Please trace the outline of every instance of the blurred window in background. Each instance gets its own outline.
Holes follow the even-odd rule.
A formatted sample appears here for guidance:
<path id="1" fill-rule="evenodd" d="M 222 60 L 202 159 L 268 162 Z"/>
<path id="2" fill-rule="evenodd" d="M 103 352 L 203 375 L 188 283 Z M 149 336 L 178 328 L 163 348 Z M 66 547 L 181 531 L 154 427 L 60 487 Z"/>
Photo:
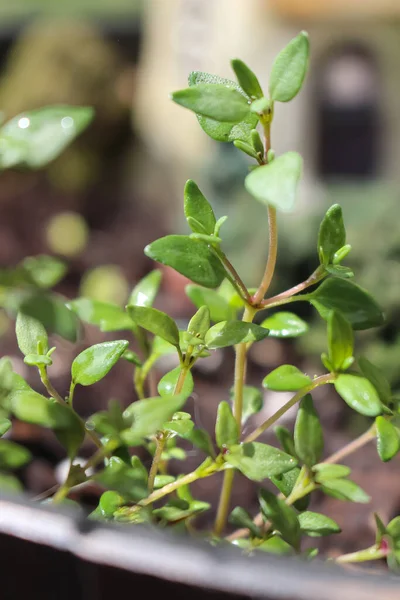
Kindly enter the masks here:
<path id="1" fill-rule="evenodd" d="M 374 58 L 367 48 L 360 46 L 341 46 L 337 51 L 333 49 L 324 57 L 317 73 L 316 88 L 317 142 L 316 146 L 317 158 L 317 173 L 323 178 L 371 179 L 377 174 L 378 166 L 380 128 L 379 99 L 378 95 L 379 85 L 379 74 Z"/>

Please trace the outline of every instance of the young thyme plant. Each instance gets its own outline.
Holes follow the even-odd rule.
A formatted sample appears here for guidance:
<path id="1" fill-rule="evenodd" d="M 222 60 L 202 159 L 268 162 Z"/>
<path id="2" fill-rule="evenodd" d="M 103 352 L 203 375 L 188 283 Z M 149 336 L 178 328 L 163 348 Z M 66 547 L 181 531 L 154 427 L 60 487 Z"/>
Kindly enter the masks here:
<path id="1" fill-rule="evenodd" d="M 70 462 L 68 477 L 51 498 L 55 504 L 64 501 L 74 487 L 90 479 L 105 489 L 91 518 L 194 529 L 193 519 L 211 506 L 192 497 L 190 483 L 223 472 L 223 480 L 213 531 L 205 533 L 214 541 L 223 539 L 247 549 L 302 555 L 302 537 L 335 534 L 341 529 L 330 517 L 307 510 L 310 497 L 316 490 L 344 501 L 368 503 L 368 494 L 349 478 L 351 470 L 340 461 L 374 439 L 382 461 L 391 460 L 399 450 L 398 403 L 381 371 L 364 357 L 354 357 L 354 331 L 380 326 L 384 320 L 381 310 L 370 294 L 351 281 L 352 271 L 342 263 L 349 251 L 340 205 L 330 207 L 321 223 L 317 245 L 319 264 L 305 281 L 276 295 L 268 295 L 275 271 L 278 244 L 277 211 L 288 212 L 294 208 L 303 159 L 293 150 L 275 157 L 271 140 L 274 112 L 299 93 L 308 70 L 309 40 L 303 31 L 284 48 L 273 63 L 266 95 L 254 73 L 240 59 L 231 62 L 238 83 L 206 73 L 194 72 L 189 75 L 189 87 L 171 94 L 173 101 L 194 112 L 202 129 L 216 141 L 231 142 L 255 161 L 244 183 L 252 197 L 265 205 L 269 224 L 269 252 L 260 286 L 249 290 L 222 249 L 224 217 L 217 219 L 211 206 L 194 181 L 187 181 L 184 192 L 184 209 L 191 235 L 168 235 L 148 245 L 144 254 L 191 279 L 186 292 L 197 309 L 184 332 L 169 315 L 152 307 L 160 285 L 161 271 L 153 270 L 133 290 L 126 308 L 81 297 L 66 304 L 48 290 L 59 279 L 59 264 L 48 256 L 30 260 L 4 277 L 4 306 L 17 311 L 16 336 L 26 364 L 38 370 L 44 389 L 41 395 L 14 372 L 7 357 L 1 360 L 1 434 L 11 427 L 10 416 L 52 429 L 67 452 Z M 327 325 L 327 349 L 321 356 L 321 374 L 312 378 L 292 365 L 282 365 L 264 376 L 263 388 L 293 393 L 291 400 L 246 436 L 241 433 L 247 419 L 262 409 L 262 390 L 246 384 L 246 360 L 250 346 L 267 337 L 288 338 L 306 334 L 308 325 L 285 305 L 308 301 Z M 218 348 L 234 347 L 236 357 L 231 402 L 223 401 L 218 405 L 214 442 L 206 431 L 196 426 L 184 407 L 194 388 L 192 367 Z M 313 399 L 313 391 L 322 386 L 331 386 L 353 410 L 373 420 L 369 430 L 333 455 L 323 458 L 323 430 Z M 78 319 L 96 326 L 103 332 L 132 332 L 140 348 L 140 356 L 133 351 L 128 340 L 109 341 L 86 348 L 72 363 L 69 394 L 56 391 L 49 377 L 54 347 L 49 348 L 48 331 L 74 340 Z M 110 402 L 108 410 L 95 413 L 85 423 L 72 406 L 76 386 L 89 386 L 101 380 L 121 358 L 132 363 L 137 400 L 123 410 L 117 401 Z M 400 565 L 400 516 L 385 525 L 376 514 L 377 538 L 372 546 L 335 559 L 342 563 L 386 558 L 391 568 Z M 256 483 L 270 480 L 277 493 L 259 488 L 259 515 L 253 516 L 239 506 L 230 513 L 231 494 L 237 470 Z M 29 460 L 29 452 L 4 438 L 0 442 L 0 462 L 3 486 L 16 487 L 17 483 L 8 472 Z M 169 459 L 186 457 L 178 441 L 186 440 L 206 455 L 194 471 L 175 477 L 168 474 Z M 279 425 L 274 428 L 279 448 L 259 441 L 261 434 L 272 428 L 284 413 L 298 404 L 294 433 Z M 176 354 L 179 365 L 156 382 L 152 367 L 165 354 Z M 86 435 L 92 439 L 94 450 L 86 464 L 78 465 L 74 460 Z M 153 458 L 149 472 L 132 450 L 143 446 Z M 228 521 L 239 529 L 226 538 Z M 304 553 L 315 556 L 316 549 Z"/>

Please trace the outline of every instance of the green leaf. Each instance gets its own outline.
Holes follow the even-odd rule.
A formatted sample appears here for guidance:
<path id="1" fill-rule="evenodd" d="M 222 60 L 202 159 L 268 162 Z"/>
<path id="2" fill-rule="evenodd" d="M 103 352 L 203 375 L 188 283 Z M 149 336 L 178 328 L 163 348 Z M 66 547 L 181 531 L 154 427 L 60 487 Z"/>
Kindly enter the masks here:
<path id="1" fill-rule="evenodd" d="M 319 537 L 342 532 L 341 529 L 337 523 L 332 519 L 319 513 L 308 511 L 306 511 L 298 516 L 301 531 L 311 537 Z"/>
<path id="2" fill-rule="evenodd" d="M 75 425 L 75 419 L 73 413 L 66 405 L 64 406 L 52 399 L 48 399 L 32 390 L 20 390 L 13 393 L 11 400 L 12 407 L 12 411 L 16 417 L 22 421 L 46 427 L 52 429 L 66 429 Z"/>
<path id="3" fill-rule="evenodd" d="M 74 360 L 71 367 L 72 380 L 76 384 L 87 386 L 94 384 L 104 378 L 111 369 L 118 361 L 130 343 L 124 340 L 105 342 L 91 346 L 79 354 Z"/>
<path id="4" fill-rule="evenodd" d="M 389 522 L 386 529 L 388 533 L 393 539 L 397 541 L 400 537 L 400 516 L 397 516 Z"/>
<path id="5" fill-rule="evenodd" d="M 294 366 L 290 365 L 281 365 L 266 376 L 262 382 L 263 386 L 271 390 L 278 391 L 296 391 L 312 383 L 311 379 Z"/>
<path id="6" fill-rule="evenodd" d="M 224 456 L 225 461 L 242 472 L 248 478 L 255 481 L 259 481 L 279 475 L 291 469 L 297 465 L 297 461 L 291 456 L 271 446 L 257 442 L 250 442 L 230 447 L 229 451 Z"/>
<path id="7" fill-rule="evenodd" d="M 340 265 L 327 265 L 323 268 L 332 276 L 345 279 L 354 277 L 354 273 L 350 268 Z"/>
<path id="8" fill-rule="evenodd" d="M 398 452 L 400 448 L 400 438 L 397 430 L 391 422 L 381 416 L 378 416 L 375 421 L 376 431 L 377 447 L 378 455 L 383 462 L 386 462 L 392 459 Z"/>
<path id="9" fill-rule="evenodd" d="M 165 431 L 175 434 L 184 439 L 187 440 L 189 439 L 194 427 L 194 423 L 190 419 L 180 420 L 174 420 L 173 420 L 163 424 L 162 429 Z"/>
<path id="10" fill-rule="evenodd" d="M 18 308 L 20 312 L 37 320 L 42 323 L 45 329 L 50 333 L 57 334 L 71 342 L 75 342 L 77 338 L 78 326 L 78 321 L 76 316 L 71 310 L 67 308 L 65 301 L 61 297 L 54 294 L 48 295 L 37 293 L 25 299 Z"/>
<path id="11" fill-rule="evenodd" d="M 145 248 L 145 254 L 150 258 L 163 264 L 171 267 L 194 282 L 209 288 L 214 288 L 221 284 L 226 274 L 223 266 L 205 242 L 182 235 L 169 235 L 155 241 Z"/>
<path id="12" fill-rule="evenodd" d="M 328 209 L 320 226 L 318 240 L 318 251 L 321 264 L 327 265 L 332 263 L 335 253 L 343 247 L 346 243 L 346 233 L 341 209 L 340 205 L 336 204 Z"/>
<path id="13" fill-rule="evenodd" d="M 352 328 L 350 324 L 347 320 L 340 312 L 332 311 L 328 317 L 327 329 L 328 335 L 329 360 L 335 372 L 348 368 L 349 359 L 353 358 L 354 346 L 354 336 Z"/>
<path id="14" fill-rule="evenodd" d="M 332 262 L 334 266 L 339 266 L 341 261 L 345 259 L 350 252 L 352 248 L 353 247 L 349 244 L 345 244 L 345 245 L 337 250 L 334 254 Z"/>
<path id="15" fill-rule="evenodd" d="M 93 118 L 94 112 L 92 108 L 75 106 L 50 106 L 19 114 L 0 128 L 0 168 L 7 168 L 22 165 L 34 169 L 41 168 L 54 159 L 89 125 Z"/>
<path id="16" fill-rule="evenodd" d="M 196 428 L 192 430 L 186 439 L 192 443 L 195 446 L 201 450 L 206 454 L 211 457 L 215 457 L 215 452 L 213 444 L 210 436 L 206 430 Z"/>
<path id="17" fill-rule="evenodd" d="M 224 401 L 219 403 L 215 428 L 215 434 L 217 446 L 222 450 L 239 442 L 239 429 L 236 421 L 232 413 L 231 406 L 226 402 Z"/>
<path id="18" fill-rule="evenodd" d="M 242 425 L 246 422 L 248 418 L 257 413 L 262 409 L 263 405 L 263 397 L 262 393 L 258 388 L 251 386 L 244 385 L 243 388 L 243 397 L 242 420 Z M 231 393 L 231 397 L 233 400 L 233 387 Z"/>
<path id="19" fill-rule="evenodd" d="M 105 487 L 115 491 L 121 494 L 129 501 L 138 502 L 147 496 L 148 492 L 146 483 L 138 469 L 133 468 L 128 465 L 118 457 L 111 457 L 105 469 L 99 473 L 93 476 L 93 480 L 98 482 Z"/>
<path id="20" fill-rule="evenodd" d="M 315 481 L 319 483 L 323 483 L 326 481 L 333 479 L 340 479 L 349 475 L 351 471 L 349 467 L 342 465 L 330 464 L 326 464 L 322 463 L 320 464 L 314 465 L 312 470 L 315 472 Z"/>
<path id="21" fill-rule="evenodd" d="M 367 358 L 363 357 L 359 357 L 357 362 L 361 370 L 363 375 L 369 380 L 378 393 L 380 400 L 386 405 L 390 404 L 392 395 L 391 391 L 391 387 L 389 382 L 385 376 L 382 370 L 377 367 L 370 362 Z"/>
<path id="22" fill-rule="evenodd" d="M 4 491 L 8 493 L 20 493 L 24 490 L 19 480 L 15 477 L 11 475 L 3 473 L 0 473 L 0 491 Z"/>
<path id="23" fill-rule="evenodd" d="M 217 141 L 226 142 L 232 142 L 239 139 L 240 140 L 250 142 L 251 131 L 255 128 L 258 121 L 257 115 L 249 112 L 245 119 L 238 123 L 229 123 L 207 118 L 198 114 L 197 117 L 200 125 L 207 135 Z M 243 90 L 233 81 L 203 72 L 196 71 L 189 74 L 189 86 L 195 86 L 202 83 L 217 84 L 221 84 L 235 89 L 245 97 L 247 101 L 249 99 Z"/>
<path id="24" fill-rule="evenodd" d="M 272 483 L 274 484 L 285 497 L 289 496 L 293 490 L 296 484 L 301 473 L 300 468 L 296 467 L 289 471 L 280 475 L 276 477 L 271 478 Z M 294 502 L 293 506 L 300 511 L 306 510 L 309 504 L 311 496 L 307 495 Z"/>
<path id="25" fill-rule="evenodd" d="M 268 539 L 261 544 L 257 546 L 256 550 L 258 550 L 269 553 L 277 555 L 286 555 L 294 553 L 292 547 L 279 536 L 275 535 Z M 238 540 L 238 542 L 242 542 L 246 540 Z"/>
<path id="26" fill-rule="evenodd" d="M 260 325 L 270 330 L 269 337 L 286 338 L 297 337 L 307 332 L 308 330 L 308 326 L 306 322 L 293 313 L 287 312 L 277 312 L 263 321 Z"/>
<path id="27" fill-rule="evenodd" d="M 12 425 L 11 421 L 7 418 L 3 417 L 0 417 L 0 437 L 4 435 L 11 427 Z"/>
<path id="28" fill-rule="evenodd" d="M 253 146 L 247 143 L 240 140 L 235 140 L 233 143 L 236 148 L 237 148 L 251 157 L 257 160 L 259 158 L 257 153 Z"/>
<path id="29" fill-rule="evenodd" d="M 127 308 L 129 316 L 133 320 L 135 324 L 160 337 L 169 343 L 179 348 L 179 330 L 174 320 L 165 313 L 154 308 L 141 306 L 128 305 Z"/>
<path id="30" fill-rule="evenodd" d="M 38 354 L 38 343 L 39 345 L 41 354 L 46 354 L 48 350 L 48 337 L 46 331 L 41 322 L 22 313 L 18 313 L 16 321 L 16 335 L 19 348 L 24 355 L 34 354 Z"/>
<path id="31" fill-rule="evenodd" d="M 271 101 L 267 98 L 263 97 L 253 101 L 250 107 L 250 110 L 255 113 L 261 114 L 268 111 L 269 110 L 271 110 Z"/>
<path id="32" fill-rule="evenodd" d="M 206 334 L 210 327 L 210 309 L 206 306 L 201 306 L 194 316 L 193 316 L 188 325 L 187 331 L 192 335 L 199 338 L 199 339 L 203 340 Z"/>
<path id="33" fill-rule="evenodd" d="M 294 432 L 294 439 L 296 454 L 309 468 L 317 464 L 322 454 L 324 445 L 323 432 L 318 415 L 315 409 L 311 395 L 308 394 L 301 400 L 296 420 Z"/>
<path id="34" fill-rule="evenodd" d="M 257 153 L 261 155 L 261 157 L 264 157 L 264 147 L 263 142 L 258 131 L 255 129 L 251 131 L 251 141 L 254 148 Z"/>
<path id="35" fill-rule="evenodd" d="M 178 366 L 172 370 L 164 375 L 159 382 L 157 387 L 158 393 L 162 396 L 167 396 L 173 394 L 182 369 Z M 182 395 L 185 395 L 187 399 L 193 391 L 194 385 L 192 374 L 189 370 L 186 374 L 184 383 L 181 391 Z"/>
<path id="36" fill-rule="evenodd" d="M 87 298 L 82 297 L 68 303 L 68 306 L 82 321 L 99 327 L 101 331 L 106 332 L 132 329 L 132 322 L 128 315 L 120 306 Z"/>
<path id="37" fill-rule="evenodd" d="M 71 410 L 71 421 L 68 427 L 69 428 L 61 429 L 55 432 L 57 438 L 67 451 L 68 457 L 72 460 L 75 458 L 85 438 L 86 432 L 81 420 L 75 412 Z"/>
<path id="38" fill-rule="evenodd" d="M 175 92 L 171 94 L 171 99 L 178 104 L 202 116 L 221 122 L 237 123 L 244 120 L 248 115 L 250 108 L 248 100 L 239 92 L 233 87 L 229 87 L 220 83 L 211 84 L 201 83 L 194 86 L 181 90 Z"/>
<path id="39" fill-rule="evenodd" d="M 382 412 L 382 406 L 377 393 L 375 389 L 368 379 L 355 374 L 340 374 L 334 382 L 335 388 L 338 393 L 342 398 L 352 409 L 361 414 L 367 416 L 374 417 L 378 415 Z"/>
<path id="40" fill-rule="evenodd" d="M 227 300 L 220 295 L 218 291 L 213 290 L 193 285 L 188 285 L 185 289 L 186 293 L 190 299 L 197 308 L 201 308 L 204 304 L 209 308 L 211 320 L 215 322 L 226 321 L 234 319 L 238 311 L 231 306 Z"/>
<path id="41" fill-rule="evenodd" d="M 351 324 L 354 330 L 361 330 L 379 326 L 384 323 L 384 317 L 381 309 L 369 293 L 357 285 L 345 279 L 335 278 L 329 278 L 322 283 L 315 291 L 304 296 L 311 302 L 325 320 L 327 320 L 331 309 L 340 312 Z"/>
<path id="42" fill-rule="evenodd" d="M 261 509 L 263 516 L 273 524 L 274 528 L 278 530 L 285 541 L 296 548 L 298 548 L 300 540 L 300 526 L 298 517 L 294 509 L 283 501 L 267 490 L 261 489 L 259 492 L 259 500 Z"/>
<path id="43" fill-rule="evenodd" d="M 175 395 L 149 398 L 135 402 L 124 411 L 123 416 L 126 421 L 131 423 L 130 428 L 123 431 L 121 435 L 125 443 L 131 446 L 136 446 L 142 443 L 143 439 L 152 435 L 162 428 L 162 425 L 170 420 L 174 413 L 182 408 L 187 399 L 186 394 L 179 394 Z"/>
<path id="44" fill-rule="evenodd" d="M 235 345 L 241 343 L 254 342 L 259 341 L 267 337 L 269 332 L 268 330 L 252 323 L 248 323 L 241 321 L 224 321 L 218 323 L 209 329 L 205 337 L 205 342 L 208 348 L 211 349 L 221 348 Z"/>
<path id="45" fill-rule="evenodd" d="M 187 219 L 192 218 L 194 220 L 189 223 L 193 232 L 204 234 L 213 235 L 215 230 L 216 220 L 212 207 L 204 196 L 195 182 L 189 179 L 186 183 L 184 191 L 184 211 Z"/>
<path id="46" fill-rule="evenodd" d="M 263 92 L 260 85 L 259 81 L 254 73 L 244 62 L 239 59 L 234 59 L 231 61 L 231 65 L 236 76 L 239 84 L 243 90 L 249 97 L 254 98 L 259 98 L 263 97 Z"/>
<path id="47" fill-rule="evenodd" d="M 294 439 L 292 434 L 287 428 L 278 425 L 274 428 L 274 432 L 284 451 L 293 456 L 296 457 L 296 453 L 294 443 Z"/>
<path id="48" fill-rule="evenodd" d="M 161 283 L 162 275 L 161 271 L 157 269 L 152 271 L 139 281 L 132 291 L 127 304 L 138 306 L 151 307 L 157 295 Z"/>
<path id="49" fill-rule="evenodd" d="M 293 99 L 299 92 L 303 84 L 307 72 L 309 59 L 309 41 L 307 32 L 303 31 L 288 43 L 289 44 L 279 53 L 274 62 L 271 72 L 269 83 L 269 88 L 270 96 L 273 101 L 287 102 Z"/>
<path id="50" fill-rule="evenodd" d="M 17 469 L 21 467 L 31 460 L 31 453 L 27 449 L 20 445 L 8 440 L 2 439 L 0 441 L 0 469 Z"/>
<path id="51" fill-rule="evenodd" d="M 325 493 L 335 498 L 342 500 L 360 503 L 370 503 L 370 497 L 357 484 L 350 480 L 346 479 L 332 479 L 323 483 L 322 489 Z"/>
<path id="52" fill-rule="evenodd" d="M 105 518 L 112 518 L 116 510 L 126 502 L 124 498 L 121 495 L 114 491 L 109 490 L 103 493 L 99 501 L 99 507 L 102 514 Z"/>
<path id="53" fill-rule="evenodd" d="M 260 529 L 254 522 L 252 518 L 248 512 L 244 508 L 240 507 L 235 507 L 231 513 L 229 517 L 229 522 L 233 525 L 238 528 L 247 528 L 254 537 L 262 538 L 262 533 Z"/>
<path id="54" fill-rule="evenodd" d="M 28 257 L 23 260 L 21 264 L 23 269 L 37 286 L 43 288 L 53 288 L 64 276 L 67 269 L 65 262 L 55 257 L 43 255 L 32 257 Z"/>
<path id="55" fill-rule="evenodd" d="M 258 167 L 249 173 L 245 180 L 245 186 L 248 192 L 258 200 L 267 205 L 271 205 L 284 212 L 291 212 L 294 208 L 298 183 L 300 179 L 302 170 L 302 158 L 297 152 L 288 152 L 274 159 L 271 163 Z"/>

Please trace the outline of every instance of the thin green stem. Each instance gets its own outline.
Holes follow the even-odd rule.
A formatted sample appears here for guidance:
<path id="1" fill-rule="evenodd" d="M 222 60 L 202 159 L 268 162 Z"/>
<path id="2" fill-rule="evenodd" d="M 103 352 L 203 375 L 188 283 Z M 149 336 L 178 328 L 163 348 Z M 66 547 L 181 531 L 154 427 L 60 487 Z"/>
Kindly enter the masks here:
<path id="1" fill-rule="evenodd" d="M 234 469 L 229 469 L 224 471 L 224 476 L 219 501 L 215 522 L 214 527 L 214 534 L 217 536 L 221 536 L 226 524 L 227 519 L 230 505 L 230 501 L 233 487 L 234 477 Z"/>
<path id="2" fill-rule="evenodd" d="M 147 506 L 153 503 L 167 495 L 175 491 L 180 487 L 191 483 L 197 480 L 197 479 L 207 477 L 213 474 L 217 470 L 215 469 L 207 473 L 194 471 L 166 485 L 162 488 L 155 491 L 146 498 L 138 503 L 139 506 Z"/>
<path id="3" fill-rule="evenodd" d="M 302 388 L 286 403 L 275 413 L 260 425 L 244 439 L 244 442 L 253 442 L 265 431 L 269 428 L 282 416 L 291 408 L 296 404 L 308 393 L 312 391 L 319 386 L 331 383 L 335 380 L 335 375 L 331 373 L 318 377 L 310 384 Z"/>
<path id="4" fill-rule="evenodd" d="M 236 270 L 224 253 L 219 247 L 215 247 L 214 250 L 231 277 L 229 277 L 231 282 L 237 290 L 239 294 L 247 303 L 251 304 L 252 300 L 249 292 Z"/>
<path id="5" fill-rule="evenodd" d="M 65 400 L 64 400 L 54 387 L 50 381 L 48 377 L 47 372 L 45 367 L 39 367 L 39 372 L 41 380 L 49 395 L 56 400 L 56 401 L 65 406 L 66 404 Z"/>
<path id="6" fill-rule="evenodd" d="M 238 425 L 239 431 L 241 430 L 241 424 L 243 408 L 243 389 L 245 381 L 246 371 L 247 343 L 243 343 L 236 346 L 235 370 L 234 381 L 234 390 L 233 413 Z M 221 535 L 226 523 L 229 511 L 230 501 L 233 485 L 234 473 L 234 469 L 229 469 L 224 472 L 224 476 L 216 517 L 214 528 L 214 533 L 219 536 Z M 245 310 L 242 319 L 243 322 L 251 323 L 257 310 L 248 306 Z"/>
<path id="7" fill-rule="evenodd" d="M 71 407 L 72 409 L 73 405 L 73 401 L 74 393 L 76 385 L 72 379 L 71 381 L 68 398 L 68 403 Z"/>
<path id="8" fill-rule="evenodd" d="M 327 277 L 328 273 L 324 271 L 321 267 L 318 267 L 306 280 L 281 293 L 262 301 L 261 304 L 262 307 L 269 307 L 282 300 L 290 298 L 311 286 L 316 284 L 322 280 Z"/>
<path id="9" fill-rule="evenodd" d="M 58 490 L 52 499 L 52 503 L 55 504 L 61 503 L 67 497 L 69 493 L 71 488 L 66 484 L 68 483 L 64 483 Z"/>
<path id="10" fill-rule="evenodd" d="M 148 491 L 150 495 L 154 490 L 154 485 L 155 479 L 159 469 L 159 466 L 167 438 L 167 436 L 161 431 L 156 437 L 156 449 L 153 458 L 148 478 Z"/>
<path id="11" fill-rule="evenodd" d="M 380 548 L 375 545 L 369 548 L 359 551 L 342 555 L 335 558 L 334 560 L 336 563 L 343 564 L 364 562 L 368 561 L 377 560 L 384 558 L 388 555 L 388 550 L 384 548 Z"/>
<path id="12" fill-rule="evenodd" d="M 375 439 L 376 435 L 376 428 L 374 423 L 369 429 L 357 438 L 348 443 L 348 444 L 339 450 L 323 461 L 324 464 L 331 464 L 340 462 L 344 458 L 351 454 L 371 441 Z"/>
<path id="13" fill-rule="evenodd" d="M 275 208 L 269 205 L 268 208 L 269 236 L 269 249 L 267 262 L 263 277 L 259 287 L 252 299 L 252 303 L 257 306 L 259 305 L 264 298 L 269 288 L 273 278 L 275 270 L 277 255 L 278 234 L 277 227 L 277 213 Z"/>

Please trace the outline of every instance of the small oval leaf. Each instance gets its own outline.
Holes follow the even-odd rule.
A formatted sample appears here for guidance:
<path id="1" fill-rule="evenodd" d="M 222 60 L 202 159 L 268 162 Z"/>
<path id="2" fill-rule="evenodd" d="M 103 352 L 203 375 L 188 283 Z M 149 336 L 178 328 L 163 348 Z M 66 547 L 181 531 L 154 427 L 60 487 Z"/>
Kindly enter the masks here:
<path id="1" fill-rule="evenodd" d="M 248 323 L 241 321 L 223 321 L 218 323 L 209 329 L 205 337 L 205 342 L 208 348 L 211 349 L 221 348 L 235 345 L 241 343 L 254 342 L 259 341 L 267 337 L 269 332 L 268 330 L 252 323 Z"/>
<path id="2" fill-rule="evenodd" d="M 257 77 L 254 73 L 244 62 L 239 59 L 232 59 L 231 64 L 237 78 L 239 84 L 243 90 L 249 97 L 254 98 L 263 98 L 263 92 Z"/>
<path id="3" fill-rule="evenodd" d="M 245 180 L 245 186 L 247 190 L 254 198 L 267 205 L 271 205 L 284 212 L 291 212 L 295 205 L 296 196 L 298 184 L 301 176 L 303 162 L 301 156 L 296 152 L 288 152 L 274 159 L 271 163 L 256 168 L 248 174 Z"/>
<path id="4" fill-rule="evenodd" d="M 353 374 L 340 374 L 334 382 L 335 388 L 338 393 L 347 404 L 355 411 L 366 416 L 378 416 L 382 411 L 382 406 L 377 393 L 374 387 L 366 378 Z"/>
<path id="5" fill-rule="evenodd" d="M 215 230 L 216 220 L 212 207 L 200 190 L 196 183 L 192 180 L 188 180 L 185 186 L 184 193 L 184 210 L 186 219 L 193 219 L 189 224 L 193 232 L 202 234 L 213 235 Z"/>
<path id="6" fill-rule="evenodd" d="M 191 87 L 171 93 L 172 100 L 178 104 L 202 116 L 221 122 L 238 123 L 247 117 L 250 111 L 250 107 L 247 99 L 233 87 L 229 87 L 219 83 L 210 84 L 204 83 L 200 83 Z"/>
<path id="7" fill-rule="evenodd" d="M 162 275 L 160 270 L 156 269 L 148 274 L 138 282 L 138 283 L 133 289 L 129 298 L 128 304 L 131 305 L 151 307 L 157 295 L 161 283 Z"/>
<path id="8" fill-rule="evenodd" d="M 68 303 L 68 306 L 82 321 L 99 327 L 101 331 L 106 332 L 125 330 L 130 330 L 132 327 L 132 322 L 128 315 L 120 306 L 100 301 L 82 297 Z"/>
<path id="9" fill-rule="evenodd" d="M 28 462 L 31 458 L 31 453 L 24 447 L 9 440 L 0 439 L 0 469 L 8 470 L 9 469 L 16 469 L 21 467 Z"/>
<path id="10" fill-rule="evenodd" d="M 318 251 L 321 264 L 327 265 L 332 263 L 336 252 L 346 245 L 346 233 L 343 220 L 341 205 L 335 204 L 328 209 L 320 226 L 318 240 Z"/>
<path id="11" fill-rule="evenodd" d="M 190 236 L 178 235 L 170 235 L 159 239 L 148 245 L 145 249 L 146 256 L 165 265 L 170 266 L 180 273 L 194 282 L 209 288 L 214 288 L 219 286 L 225 277 L 226 273 L 222 265 L 219 260 L 205 242 L 191 238 Z"/>
<path id="12" fill-rule="evenodd" d="M 291 365 L 282 365 L 274 370 L 265 377 L 263 381 L 263 386 L 274 391 L 296 391 L 312 383 L 311 379 L 296 367 Z"/>
<path id="13" fill-rule="evenodd" d="M 210 310 L 210 317 L 212 321 L 217 322 L 231 320 L 235 318 L 237 310 L 231 306 L 227 300 L 220 295 L 218 291 L 200 287 L 195 285 L 188 285 L 186 288 L 186 293 L 195 306 L 199 308 L 205 304 Z"/>
<path id="14" fill-rule="evenodd" d="M 159 382 L 157 387 L 158 393 L 162 396 L 166 396 L 174 394 L 175 388 L 181 372 L 181 367 L 179 366 L 164 375 Z M 192 374 L 189 370 L 186 374 L 184 383 L 182 389 L 181 393 L 188 398 L 193 391 L 194 385 Z"/>
<path id="15" fill-rule="evenodd" d="M 332 311 L 328 317 L 328 324 L 327 328 L 328 336 L 329 358 L 330 363 L 334 371 L 346 370 L 346 367 L 349 363 L 353 355 L 354 347 L 354 336 L 352 328 L 349 322 L 340 312 Z"/>
<path id="16" fill-rule="evenodd" d="M 351 324 L 354 330 L 361 330 L 379 326 L 384 323 L 384 317 L 381 309 L 369 293 L 357 285 L 345 279 L 334 277 L 326 280 L 313 292 L 306 296 L 325 320 L 329 317 L 330 311 L 333 310 L 340 312 Z"/>
<path id="17" fill-rule="evenodd" d="M 226 462 L 239 470 L 248 478 L 255 481 L 259 481 L 279 475 L 290 470 L 297 465 L 296 459 L 274 447 L 257 442 L 251 442 L 229 447 L 229 451 L 223 456 Z"/>
<path id="18" fill-rule="evenodd" d="M 78 355 L 73 361 L 71 369 L 72 379 L 75 384 L 79 384 L 85 386 L 91 385 L 101 380 L 107 374 L 120 358 L 130 343 L 125 340 L 114 341 L 106 342 L 94 345 L 88 348 Z"/>
<path id="19" fill-rule="evenodd" d="M 128 314 L 135 324 L 143 328 L 166 341 L 174 346 L 179 347 L 179 330 L 174 320 L 165 313 L 156 309 L 149 307 L 128 305 L 127 308 Z"/>
<path id="20" fill-rule="evenodd" d="M 41 322 L 22 313 L 18 313 L 16 321 L 16 335 L 19 349 L 26 356 L 30 354 L 38 354 L 38 342 L 40 346 L 40 354 L 46 354 L 48 350 L 48 337 L 45 329 Z"/>
<path id="21" fill-rule="evenodd" d="M 262 322 L 261 326 L 270 330 L 269 337 L 285 338 L 298 337 L 308 331 L 308 324 L 295 314 L 288 312 L 278 312 L 269 317 Z"/>
<path id="22" fill-rule="evenodd" d="M 390 421 L 381 416 L 378 416 L 375 421 L 376 431 L 377 449 L 380 459 L 384 462 L 391 460 L 398 452 L 400 448 L 400 438 L 397 430 Z"/>
<path id="23" fill-rule="evenodd" d="M 340 533 L 341 529 L 337 523 L 332 519 L 322 514 L 310 511 L 306 511 L 298 515 L 301 532 L 311 537 L 319 537 L 333 534 Z"/>
<path id="24" fill-rule="evenodd" d="M 272 101 L 288 102 L 293 99 L 299 92 L 303 84 L 308 69 L 309 53 L 309 43 L 308 34 L 303 31 L 291 40 L 287 46 L 279 53 L 274 62 L 271 72 L 269 83 L 269 90 Z"/>
<path id="25" fill-rule="evenodd" d="M 324 445 L 323 432 L 318 415 L 315 409 L 311 395 L 307 394 L 301 401 L 299 407 L 295 424 L 294 435 L 294 439 L 296 455 L 310 468 L 319 462 L 322 454 Z"/>
<path id="26" fill-rule="evenodd" d="M 232 413 L 231 406 L 226 402 L 224 401 L 219 404 L 218 409 L 215 428 L 215 433 L 217 446 L 222 450 L 224 448 L 238 443 L 239 439 L 239 429 L 236 421 Z"/>

